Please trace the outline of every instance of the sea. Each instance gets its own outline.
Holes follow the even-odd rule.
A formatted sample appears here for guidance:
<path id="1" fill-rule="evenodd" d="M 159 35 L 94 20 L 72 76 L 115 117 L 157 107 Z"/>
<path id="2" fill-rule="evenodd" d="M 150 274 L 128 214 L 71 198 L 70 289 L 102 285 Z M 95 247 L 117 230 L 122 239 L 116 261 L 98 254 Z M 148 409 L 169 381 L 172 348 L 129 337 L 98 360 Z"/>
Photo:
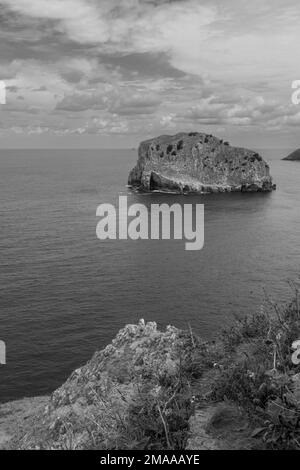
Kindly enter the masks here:
<path id="1" fill-rule="evenodd" d="M 170 324 L 180 328 L 190 328 L 205 339 L 212 339 L 235 318 L 256 311 L 269 297 L 280 304 L 288 302 L 292 295 L 290 280 L 299 285 L 300 263 L 300 162 L 281 161 L 292 149 L 259 149 L 269 163 L 277 190 L 267 194 L 218 194 L 191 196 L 158 193 L 142 194 L 132 192 L 126 185 L 129 171 L 137 161 L 136 150 L 0 150 L 0 212 L 1 218 L 0 241 L 0 339 L 6 343 L 6 365 L 0 365 L 0 402 L 31 396 L 49 394 L 64 382 L 72 371 L 87 362 L 96 350 L 103 349 L 126 323 L 137 323 L 141 319 L 157 322 L 160 329 Z M 97 207 L 103 203 L 118 204 L 119 195 L 128 195 L 128 204 L 141 203 L 149 207 L 155 203 L 204 204 L 205 220 L 205 241 L 201 251 L 186 251 L 182 240 L 100 240 L 96 237 Z"/>

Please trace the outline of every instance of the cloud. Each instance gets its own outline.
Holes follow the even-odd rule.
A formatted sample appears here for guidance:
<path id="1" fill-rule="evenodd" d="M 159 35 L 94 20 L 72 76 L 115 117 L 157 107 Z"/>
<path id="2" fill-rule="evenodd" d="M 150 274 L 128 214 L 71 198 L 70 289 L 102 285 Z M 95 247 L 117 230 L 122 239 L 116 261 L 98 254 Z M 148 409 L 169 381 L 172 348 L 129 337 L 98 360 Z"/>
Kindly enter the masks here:
<path id="1" fill-rule="evenodd" d="M 124 134 L 135 135 L 202 127 L 212 132 L 220 126 L 228 133 L 235 129 L 295 130 L 299 122 L 299 109 L 290 103 L 290 83 L 299 77 L 295 49 L 300 39 L 299 23 L 300 11 L 296 0 L 275 0 L 269 2 L 238 0 L 182 0 L 166 1 L 144 0 L 12 0 L 1 0 L 1 40 L 0 77 L 7 82 L 8 104 L 0 110 L 6 113 L 6 122 L 15 123 L 15 129 L 31 132 L 67 133 Z"/>
<path id="2" fill-rule="evenodd" d="M 157 3 L 134 0 L 125 0 L 121 2 L 114 0 L 63 0 L 51 0 L 2 0 L 2 2 L 13 11 L 24 16 L 56 22 L 56 29 L 65 33 L 67 37 L 74 41 L 82 44 L 93 45 L 101 44 L 107 52 L 136 53 L 170 51 L 177 48 L 182 48 L 186 44 L 191 45 L 192 41 L 199 40 L 206 36 L 205 28 L 214 20 L 215 14 L 214 8 L 202 5 L 196 0 Z"/>
<path id="3" fill-rule="evenodd" d="M 119 99 L 112 105 L 111 110 L 114 113 L 121 115 L 128 115 L 153 114 L 156 110 L 160 103 L 160 99 L 155 96 L 148 96 L 136 94 L 130 96 L 124 96 Z"/>
<path id="4" fill-rule="evenodd" d="M 242 99 L 235 102 L 215 96 L 200 100 L 200 102 L 185 111 L 174 116 L 174 120 L 181 122 L 187 121 L 199 125 L 223 125 L 254 126 L 263 125 L 267 128 L 272 128 L 274 124 L 278 125 L 280 121 L 282 126 L 290 123 L 294 123 L 298 121 L 298 111 L 296 107 L 291 105 L 283 106 L 279 103 L 275 101 L 267 101 L 261 96 L 252 96 L 252 98 Z"/>
<path id="5" fill-rule="evenodd" d="M 300 18 L 300 12 L 296 5 L 296 1 L 289 1 L 284 5 L 277 0 L 268 5 L 254 0 L 250 6 L 244 1 L 231 0 L 224 4 L 218 1 L 210 2 L 194 0 L 167 2 L 152 2 L 137 0 L 65 0 L 1 0 L 7 7 L 26 18 L 51 22 L 55 31 L 65 35 L 67 39 L 82 45 L 98 48 L 99 52 L 113 55 L 152 54 L 165 53 L 170 66 L 186 73 L 201 74 L 206 73 L 231 79 L 242 76 L 251 81 L 278 73 L 283 77 L 287 73 L 296 73 L 297 67 L 293 51 L 299 40 L 299 29 L 297 23 Z"/>
<path id="6" fill-rule="evenodd" d="M 70 111 L 77 112 L 89 110 L 96 110 L 105 109 L 106 105 L 107 105 L 107 101 L 106 97 L 101 94 L 97 93 L 76 93 L 69 95 L 65 96 L 62 100 L 58 102 L 55 109 L 61 111 Z"/>

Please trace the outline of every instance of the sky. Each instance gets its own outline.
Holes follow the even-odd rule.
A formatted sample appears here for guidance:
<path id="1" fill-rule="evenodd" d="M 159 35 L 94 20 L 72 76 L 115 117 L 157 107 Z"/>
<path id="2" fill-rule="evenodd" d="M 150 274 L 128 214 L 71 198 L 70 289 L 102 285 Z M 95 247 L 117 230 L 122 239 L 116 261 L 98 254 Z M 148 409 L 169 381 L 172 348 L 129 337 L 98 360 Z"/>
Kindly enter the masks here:
<path id="1" fill-rule="evenodd" d="M 257 148 L 289 148 L 300 147 L 300 106 L 292 103 L 292 82 L 300 79 L 300 6 L 297 0 L 137 0 L 0 0 L 0 80 L 6 84 L 6 104 L 0 104 L 0 147 L 112 148 L 137 147 L 140 141 L 160 134 L 174 134 L 181 131 L 203 131 L 229 140 L 231 144 Z"/>

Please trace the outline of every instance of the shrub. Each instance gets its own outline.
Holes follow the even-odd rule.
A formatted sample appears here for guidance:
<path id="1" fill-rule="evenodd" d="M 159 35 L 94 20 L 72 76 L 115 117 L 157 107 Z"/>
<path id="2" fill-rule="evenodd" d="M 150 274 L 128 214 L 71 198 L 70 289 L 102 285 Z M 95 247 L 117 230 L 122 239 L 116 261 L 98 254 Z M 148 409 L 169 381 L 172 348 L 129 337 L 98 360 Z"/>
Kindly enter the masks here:
<path id="1" fill-rule="evenodd" d="M 157 395 L 153 395 L 149 389 L 145 388 L 141 390 L 138 398 L 134 404 L 129 408 L 129 415 L 126 423 L 130 449 L 135 449 L 140 448 L 145 449 L 184 449 L 186 444 L 188 427 L 188 421 L 192 413 L 192 406 L 191 401 L 184 384 L 175 384 L 166 388 L 161 388 Z M 134 441 L 134 447 L 131 445 Z"/>
<path id="2" fill-rule="evenodd" d="M 183 140 L 179 140 L 181 141 L 178 141 L 177 146 L 177 150 L 179 151 L 183 149 Z"/>
<path id="3" fill-rule="evenodd" d="M 268 448 L 277 449 L 300 449 L 300 365 L 294 365 L 291 359 L 292 351 L 291 347 L 293 342 L 300 338 L 300 315 L 298 297 L 298 292 L 292 303 L 282 310 L 270 300 L 269 305 L 274 312 L 262 310 L 258 313 L 242 320 L 237 320 L 234 326 L 223 332 L 222 337 L 226 350 L 233 352 L 238 356 L 221 370 L 218 380 L 214 383 L 212 395 L 216 400 L 231 400 L 243 408 L 252 422 L 259 426 L 254 433 L 256 437 L 260 437 Z M 244 358 L 240 358 L 240 352 L 244 352 Z"/>

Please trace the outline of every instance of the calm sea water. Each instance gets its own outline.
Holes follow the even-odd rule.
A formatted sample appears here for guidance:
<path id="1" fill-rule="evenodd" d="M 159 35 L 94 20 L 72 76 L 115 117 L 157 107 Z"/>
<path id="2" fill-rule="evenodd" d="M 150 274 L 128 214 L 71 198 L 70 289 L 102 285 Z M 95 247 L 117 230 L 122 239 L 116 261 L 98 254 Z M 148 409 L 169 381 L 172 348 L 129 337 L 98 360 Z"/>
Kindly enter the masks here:
<path id="1" fill-rule="evenodd" d="M 64 381 L 73 369 L 85 363 L 97 349 L 103 348 L 126 323 L 143 319 L 157 322 L 162 327 L 170 323 L 179 327 L 187 327 L 188 323 L 203 337 L 209 338 L 232 320 L 232 314 L 245 314 L 258 308 L 264 298 L 263 288 L 279 302 L 285 301 L 290 295 L 287 285 L 287 279 L 299 280 L 300 230 L 300 163 L 279 161 L 288 151 L 262 151 L 270 166 L 279 190 L 270 194 L 236 194 L 200 196 L 142 195 L 131 193 L 126 187 L 128 173 L 137 160 L 136 152 L 127 150 L 50 150 L 0 150 L 1 185 L 0 190 L 1 231 L 0 236 L 1 263 L 0 268 L 0 338 L 7 344 L 7 365 L 0 367 L 0 401 L 51 392 Z M 100 241 L 95 238 L 96 208 L 102 202 L 116 203 L 120 194 L 128 194 L 130 203 L 141 202 L 147 205 L 160 202 L 205 203 L 205 245 L 202 251 L 187 252 L 182 241 Z"/>

